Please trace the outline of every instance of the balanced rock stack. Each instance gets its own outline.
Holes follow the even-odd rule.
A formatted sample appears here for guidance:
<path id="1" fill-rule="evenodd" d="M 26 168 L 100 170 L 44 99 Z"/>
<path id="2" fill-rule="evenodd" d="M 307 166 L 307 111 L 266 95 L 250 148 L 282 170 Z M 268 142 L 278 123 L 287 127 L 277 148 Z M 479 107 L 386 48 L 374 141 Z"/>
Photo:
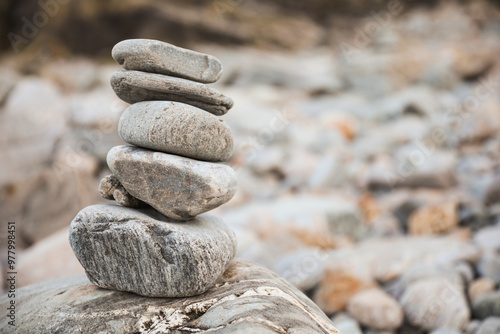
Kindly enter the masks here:
<path id="1" fill-rule="evenodd" d="M 153 297 L 182 297 L 200 294 L 211 288 L 227 269 L 235 254 L 236 240 L 233 232 L 219 219 L 204 213 L 229 201 L 236 192 L 236 175 L 229 166 L 214 163 L 227 160 L 232 153 L 233 141 L 230 129 L 218 116 L 225 114 L 233 105 L 232 100 L 204 84 L 218 81 L 222 71 L 222 65 L 216 58 L 158 41 L 140 40 L 123 40 L 113 48 L 112 57 L 127 70 L 115 72 L 111 78 L 111 86 L 121 99 L 132 104 L 122 114 L 119 123 L 119 135 L 128 145 L 114 147 L 108 152 L 107 163 L 113 174 L 102 179 L 99 190 L 104 198 L 113 199 L 121 205 L 95 205 L 83 209 L 70 224 L 70 243 L 91 282 L 99 287 L 130 292 Z"/>

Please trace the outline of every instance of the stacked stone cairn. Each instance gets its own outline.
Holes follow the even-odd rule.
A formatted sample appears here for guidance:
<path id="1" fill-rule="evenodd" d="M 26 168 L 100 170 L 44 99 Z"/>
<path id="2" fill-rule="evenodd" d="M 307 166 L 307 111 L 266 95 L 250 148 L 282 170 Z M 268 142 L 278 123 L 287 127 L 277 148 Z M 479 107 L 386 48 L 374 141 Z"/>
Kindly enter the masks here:
<path id="1" fill-rule="evenodd" d="M 119 42 L 112 50 L 112 56 L 125 70 L 115 72 L 111 78 L 111 84 L 118 97 L 131 104 L 121 115 L 118 128 L 120 137 L 129 144 L 112 148 L 108 153 L 107 162 L 113 174 L 101 179 L 99 190 L 104 199 L 114 199 L 119 205 L 95 205 L 82 209 L 71 223 L 69 240 L 74 253 L 84 268 L 90 281 L 100 287 L 154 297 L 184 297 L 200 294 L 211 288 L 227 269 L 235 254 L 236 242 L 234 234 L 220 219 L 204 213 L 229 201 L 237 191 L 236 176 L 231 167 L 215 163 L 227 160 L 232 153 L 233 141 L 230 129 L 218 116 L 224 115 L 233 105 L 232 100 L 205 84 L 217 81 L 223 72 L 221 62 L 214 57 L 153 40 L 136 39 Z"/>

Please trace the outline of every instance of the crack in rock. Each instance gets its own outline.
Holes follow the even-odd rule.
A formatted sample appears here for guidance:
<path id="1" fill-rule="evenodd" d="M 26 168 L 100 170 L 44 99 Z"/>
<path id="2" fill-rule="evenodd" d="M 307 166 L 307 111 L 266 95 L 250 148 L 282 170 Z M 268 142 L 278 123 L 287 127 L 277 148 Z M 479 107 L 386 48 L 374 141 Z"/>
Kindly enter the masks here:
<path id="1" fill-rule="evenodd" d="M 251 316 L 245 316 L 247 317 L 238 318 L 231 322 L 231 324 L 235 324 L 243 322 L 258 323 L 263 325 L 269 328 L 278 333 L 285 334 L 289 333 L 288 332 L 288 331 L 282 327 L 275 324 L 268 320 Z"/>

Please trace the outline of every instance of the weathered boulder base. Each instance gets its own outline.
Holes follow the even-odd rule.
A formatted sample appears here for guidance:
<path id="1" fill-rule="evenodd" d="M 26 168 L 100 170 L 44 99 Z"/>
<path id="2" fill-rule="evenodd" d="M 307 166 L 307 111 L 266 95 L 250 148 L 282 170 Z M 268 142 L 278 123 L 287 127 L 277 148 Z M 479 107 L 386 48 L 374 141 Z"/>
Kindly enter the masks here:
<path id="1" fill-rule="evenodd" d="M 184 333 L 246 334 L 251 333 L 339 333 L 321 310 L 309 299 L 293 286 L 270 271 L 247 261 L 235 260 L 217 283 L 216 287 L 201 295 L 187 298 L 150 298 L 123 292 L 100 289 L 93 285 L 83 276 L 78 276 L 39 284 L 19 289 L 16 299 L 18 321 L 12 333 L 32 334 L 73 333 Z M 10 302 L 5 295 L 0 298 L 0 307 L 5 310 Z"/>
<path id="2" fill-rule="evenodd" d="M 236 175 L 232 168 L 226 165 L 203 162 L 164 153 L 147 150 L 132 146 L 116 146 L 109 151 L 107 158 L 108 166 L 124 188 L 133 196 L 147 203 L 168 217 L 178 220 L 187 220 L 217 207 L 229 201 L 234 195 L 237 189 L 237 180 Z"/>
<path id="3" fill-rule="evenodd" d="M 171 220 L 152 209 L 133 209 L 110 205 L 94 205 L 81 210 L 71 223 L 69 238 L 71 246 L 91 282 L 99 287 L 132 292 L 145 296 L 160 297 L 180 297 L 201 294 L 213 286 L 227 268 L 235 253 L 236 241 L 234 234 L 220 219 L 209 215 L 198 216 L 187 223 L 181 223 Z"/>
<path id="4" fill-rule="evenodd" d="M 213 114 L 218 116 L 226 114 L 233 107 L 233 102 L 231 98 L 225 96 L 217 90 L 206 85 L 178 78 L 157 74 L 148 73 L 136 71 L 117 71 L 112 74 L 111 79 L 111 85 L 117 96 L 124 101 L 131 104 L 144 101 L 168 101 L 179 102 L 195 106 Z"/>
<path id="5" fill-rule="evenodd" d="M 122 41 L 115 45 L 112 51 L 112 57 L 127 70 L 135 70 L 147 72 L 164 74 L 192 80 L 203 83 L 212 83 L 218 80 L 221 76 L 223 67 L 220 61 L 213 56 L 178 47 L 161 41 L 145 39 L 131 39 Z"/>
<path id="6" fill-rule="evenodd" d="M 231 131 L 223 120 L 202 110 L 182 103 L 159 101 L 149 101 L 136 103 L 127 108 L 121 115 L 119 123 L 119 135 L 125 142 L 149 149 L 183 156 L 200 160 L 216 162 L 225 161 L 231 156 L 233 148 L 233 141 Z"/>

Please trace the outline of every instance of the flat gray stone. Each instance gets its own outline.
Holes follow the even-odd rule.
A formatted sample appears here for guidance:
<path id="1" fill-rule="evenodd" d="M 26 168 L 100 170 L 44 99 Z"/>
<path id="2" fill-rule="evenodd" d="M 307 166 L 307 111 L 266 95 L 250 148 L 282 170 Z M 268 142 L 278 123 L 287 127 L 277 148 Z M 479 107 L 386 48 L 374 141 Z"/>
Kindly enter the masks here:
<path id="1" fill-rule="evenodd" d="M 111 76 L 111 86 L 119 98 L 126 102 L 131 104 L 144 101 L 170 101 L 186 103 L 202 109 L 218 116 L 226 114 L 233 105 L 232 99 L 224 95 L 217 90 L 206 85 L 178 78 L 157 74 L 148 73 L 136 71 L 116 71 Z"/>
<path id="2" fill-rule="evenodd" d="M 116 146 L 109 151 L 107 161 L 110 169 L 128 193 L 153 207 L 168 217 L 177 220 L 186 220 L 213 209 L 229 201 L 237 191 L 237 180 L 236 175 L 232 168 L 226 165 L 203 162 L 131 146 Z"/>
<path id="3" fill-rule="evenodd" d="M 152 209 L 134 209 L 111 205 L 92 205 L 80 211 L 70 225 L 69 241 L 76 256 L 84 268 L 89 280 L 99 287 L 136 293 L 141 295 L 155 297 L 182 297 L 200 294 L 210 289 L 225 271 L 235 254 L 236 240 L 233 232 L 218 218 L 208 215 L 199 216 L 186 223 L 181 223 L 171 220 Z"/>
<path id="4" fill-rule="evenodd" d="M 122 113 L 118 127 L 119 135 L 125 142 L 157 151 L 179 155 L 196 159 L 215 162 L 228 160 L 231 155 L 233 148 L 233 139 L 230 129 L 224 121 L 197 108 L 180 103 L 159 101 L 134 103 Z"/>
<path id="5" fill-rule="evenodd" d="M 187 298 L 150 298 L 123 292 L 101 289 L 93 285 L 83 276 L 78 276 L 42 283 L 19 289 L 16 296 L 16 326 L 11 328 L 12 332 L 21 334 L 110 333 L 203 333 L 225 334 L 284 333 L 296 334 L 307 333 L 339 334 L 332 323 L 314 303 L 292 285 L 266 269 L 247 261 L 234 260 L 214 288 L 201 295 Z M 0 299 L 0 306 L 4 311 L 10 303 L 5 294 Z"/>
<path id="6" fill-rule="evenodd" d="M 126 69 L 133 70 L 170 75 L 205 83 L 211 83 L 217 81 L 221 76 L 223 67 L 220 61 L 213 56 L 178 47 L 161 41 L 146 39 L 129 39 L 117 43 L 112 50 L 112 57 L 121 65 Z"/>

